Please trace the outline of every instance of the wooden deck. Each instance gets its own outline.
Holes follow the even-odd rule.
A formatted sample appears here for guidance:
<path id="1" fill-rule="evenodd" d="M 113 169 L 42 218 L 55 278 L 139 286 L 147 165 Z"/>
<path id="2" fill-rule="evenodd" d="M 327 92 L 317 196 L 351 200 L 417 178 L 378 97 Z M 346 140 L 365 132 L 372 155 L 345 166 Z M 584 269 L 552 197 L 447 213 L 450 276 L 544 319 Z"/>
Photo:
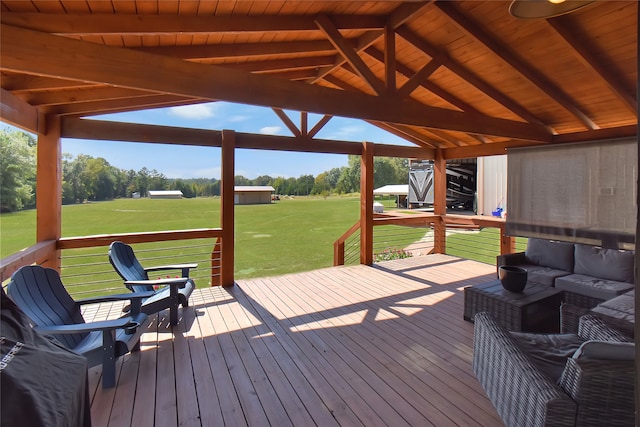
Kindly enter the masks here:
<path id="1" fill-rule="evenodd" d="M 141 351 L 122 357 L 116 389 L 102 390 L 100 383 L 101 367 L 89 370 L 93 426 L 323 426 L 382 425 L 403 426 L 493 426 L 502 424 L 471 370 L 473 326 L 463 320 L 463 287 L 495 278 L 494 266 L 442 255 L 432 255 L 387 262 L 374 267 L 361 266 L 337 267 L 277 277 L 238 281 L 234 288 L 205 288 L 194 291 L 189 309 L 183 310 L 180 324 L 172 331 L 166 325 L 168 313 L 162 313 L 142 340 Z M 119 311 L 117 307 L 102 304 L 98 310 L 89 310 L 86 317 L 104 317 Z"/>

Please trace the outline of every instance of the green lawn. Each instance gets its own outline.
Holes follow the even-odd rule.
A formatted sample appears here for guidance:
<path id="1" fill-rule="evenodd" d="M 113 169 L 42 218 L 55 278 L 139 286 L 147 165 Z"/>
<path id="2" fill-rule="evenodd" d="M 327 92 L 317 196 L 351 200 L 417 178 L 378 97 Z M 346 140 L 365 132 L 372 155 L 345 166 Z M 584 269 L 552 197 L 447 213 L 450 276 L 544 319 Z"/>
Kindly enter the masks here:
<path id="1" fill-rule="evenodd" d="M 263 277 L 328 267 L 333 264 L 333 242 L 358 220 L 360 202 L 357 196 L 342 197 L 335 196 L 326 198 L 301 197 L 290 199 L 286 198 L 268 205 L 236 205 L 236 243 L 235 278 Z M 69 237 L 103 234 L 220 227 L 220 198 L 196 198 L 175 200 L 141 199 L 120 199 L 115 201 L 62 206 L 62 236 Z M 75 285 L 74 292 L 88 292 L 103 285 L 93 285 L 92 281 L 102 274 L 114 286 L 122 286 L 118 278 L 108 264 L 105 247 L 64 251 L 63 256 L 63 275 L 66 284 Z M 5 257 L 35 243 L 35 210 L 0 215 L 0 257 Z M 498 230 L 486 229 L 479 233 L 450 236 L 447 241 L 447 253 L 492 264 L 499 249 Z M 155 257 L 159 248 L 165 248 L 167 260 L 150 264 L 168 264 L 176 257 L 178 262 L 189 262 L 191 251 L 204 251 L 204 262 L 212 242 L 205 242 L 205 249 L 174 248 L 175 242 L 160 242 L 151 244 L 136 245 L 136 250 L 149 251 L 141 256 Z M 422 237 L 427 229 L 410 229 L 400 227 L 390 243 L 380 242 L 384 246 L 401 248 Z M 198 245 L 197 241 L 183 242 L 178 245 Z"/>

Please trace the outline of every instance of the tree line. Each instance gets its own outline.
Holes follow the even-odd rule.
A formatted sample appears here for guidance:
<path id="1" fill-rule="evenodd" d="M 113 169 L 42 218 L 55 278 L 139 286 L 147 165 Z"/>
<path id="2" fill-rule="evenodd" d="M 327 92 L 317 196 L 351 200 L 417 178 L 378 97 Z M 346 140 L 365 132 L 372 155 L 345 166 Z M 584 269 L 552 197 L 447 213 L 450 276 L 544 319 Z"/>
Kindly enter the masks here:
<path id="1" fill-rule="evenodd" d="M 152 190 L 180 190 L 186 198 L 220 196 L 220 180 L 213 178 L 178 179 L 168 178 L 157 170 L 144 167 L 138 171 L 122 169 L 112 165 L 104 158 L 80 154 L 74 158 L 71 154 L 63 154 L 62 165 L 62 204 L 82 203 L 86 201 L 103 201 L 131 197 L 135 193 L 145 196 Z M 11 212 L 35 208 L 36 176 L 36 139 L 27 133 L 5 129 L 0 131 L 0 212 Z M 348 166 L 331 169 L 316 176 L 304 175 L 297 178 L 265 175 L 253 179 L 236 175 L 234 185 L 271 185 L 279 195 L 317 195 L 342 194 L 358 192 L 360 187 L 360 156 L 348 155 Z M 403 184 L 408 182 L 408 160 L 399 158 L 374 158 L 374 187 L 388 184 Z"/>

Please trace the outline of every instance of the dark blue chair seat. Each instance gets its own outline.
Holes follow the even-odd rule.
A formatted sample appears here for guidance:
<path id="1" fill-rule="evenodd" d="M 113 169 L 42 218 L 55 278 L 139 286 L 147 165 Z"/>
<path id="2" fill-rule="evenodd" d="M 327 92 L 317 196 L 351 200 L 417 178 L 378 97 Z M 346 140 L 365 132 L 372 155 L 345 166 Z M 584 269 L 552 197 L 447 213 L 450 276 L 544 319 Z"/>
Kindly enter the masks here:
<path id="1" fill-rule="evenodd" d="M 189 278 L 190 269 L 196 268 L 198 264 L 184 264 L 166 265 L 144 268 L 138 260 L 131 246 L 119 241 L 115 241 L 110 245 L 108 253 L 110 263 L 118 274 L 124 279 L 125 286 L 133 292 L 143 292 L 154 291 L 153 296 L 143 301 L 141 311 L 147 314 L 153 314 L 165 309 L 170 308 L 170 324 L 175 326 L 178 322 L 178 306 L 188 307 L 189 303 L 189 298 L 195 287 L 195 282 Z M 181 271 L 181 278 L 150 279 L 149 274 L 168 270 Z M 161 287 L 155 291 L 154 287 Z"/>
<path id="2" fill-rule="evenodd" d="M 103 364 L 103 387 L 107 388 L 115 386 L 115 362 L 117 358 L 133 350 L 138 350 L 140 336 L 146 328 L 147 316 L 140 309 L 142 300 L 153 294 L 148 292 L 120 294 L 79 300 L 73 300 L 64 286 L 57 271 L 52 269 L 34 265 L 22 267 L 14 273 L 7 287 L 7 294 L 34 324 L 34 330 L 53 337 L 63 345 L 87 358 L 89 367 Z M 81 313 L 81 305 L 122 300 L 130 301 L 130 311 L 128 315 L 118 319 L 86 323 Z"/>

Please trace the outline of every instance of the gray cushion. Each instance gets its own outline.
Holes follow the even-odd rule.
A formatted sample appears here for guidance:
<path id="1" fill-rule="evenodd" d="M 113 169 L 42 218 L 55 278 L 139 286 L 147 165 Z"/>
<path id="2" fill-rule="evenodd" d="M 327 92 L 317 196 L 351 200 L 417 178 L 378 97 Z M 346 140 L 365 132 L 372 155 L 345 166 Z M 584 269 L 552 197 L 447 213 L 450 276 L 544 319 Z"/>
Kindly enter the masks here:
<path id="1" fill-rule="evenodd" d="M 613 342 L 605 341 L 585 341 L 576 351 L 572 358 L 607 360 L 634 360 L 635 354 L 635 347 L 634 343 Z"/>
<path id="2" fill-rule="evenodd" d="M 517 266 L 523 268 L 527 271 L 527 281 L 546 286 L 552 287 L 556 278 L 571 274 L 570 271 L 557 270 L 549 267 L 537 265 L 529 264 L 521 264 Z"/>
<path id="3" fill-rule="evenodd" d="M 563 271 L 573 272 L 574 256 L 574 245 L 570 243 L 560 242 L 534 238 L 529 238 L 525 253 L 528 263 L 544 266 Z"/>
<path id="4" fill-rule="evenodd" d="M 624 251 L 613 249 L 605 249 L 598 247 L 577 244 L 575 247 L 575 263 L 574 272 L 580 274 L 596 277 L 609 280 L 633 283 L 634 279 L 634 251 Z"/>
<path id="5" fill-rule="evenodd" d="M 591 311 L 617 319 L 626 321 L 634 324 L 635 314 L 635 300 L 634 291 L 631 291 L 601 303 Z"/>
<path id="6" fill-rule="evenodd" d="M 530 357 L 532 361 L 539 369 L 550 377 L 554 382 L 558 381 L 565 367 L 566 360 L 574 355 L 577 350 L 584 341 L 576 334 L 543 334 L 511 332 L 519 347 Z"/>
<path id="7" fill-rule="evenodd" d="M 617 281 L 608 280 L 580 274 L 573 274 L 557 278 L 555 282 L 555 288 L 602 300 L 608 300 L 626 292 L 633 288 L 633 284 Z"/>

